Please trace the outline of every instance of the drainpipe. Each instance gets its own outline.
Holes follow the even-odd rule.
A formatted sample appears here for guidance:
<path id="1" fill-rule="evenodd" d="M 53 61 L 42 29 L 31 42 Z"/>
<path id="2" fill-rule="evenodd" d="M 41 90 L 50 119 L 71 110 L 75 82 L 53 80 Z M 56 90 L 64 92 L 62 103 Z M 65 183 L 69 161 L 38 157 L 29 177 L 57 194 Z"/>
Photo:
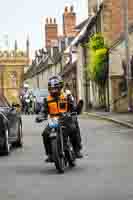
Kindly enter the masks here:
<path id="1" fill-rule="evenodd" d="M 110 110 L 110 104 L 109 91 L 109 49 L 107 52 L 107 112 L 111 111 Z"/>
<path id="2" fill-rule="evenodd" d="M 88 83 L 87 70 L 85 70 L 85 110 L 88 111 L 89 100 L 88 97 L 89 96 L 88 89 Z M 87 63 L 87 57 L 86 48 L 83 48 L 84 52 L 84 64 L 86 67 Z"/>
<path id="3" fill-rule="evenodd" d="M 126 68 L 127 76 L 127 80 L 128 96 L 128 111 L 132 111 L 132 80 L 131 71 L 130 56 L 129 41 L 129 37 L 128 24 L 129 26 L 128 21 L 128 0 L 123 0 L 122 3 L 123 3 L 122 8 L 123 6 L 123 19 L 124 27 L 125 43 L 125 52 L 126 60 L 127 70 Z"/>

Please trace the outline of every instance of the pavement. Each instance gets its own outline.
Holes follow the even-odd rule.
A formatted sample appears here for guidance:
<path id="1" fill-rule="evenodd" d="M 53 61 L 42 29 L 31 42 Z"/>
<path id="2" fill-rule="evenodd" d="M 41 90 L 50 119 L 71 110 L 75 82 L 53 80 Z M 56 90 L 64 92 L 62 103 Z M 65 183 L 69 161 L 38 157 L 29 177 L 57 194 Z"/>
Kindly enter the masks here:
<path id="1" fill-rule="evenodd" d="M 123 126 L 128 128 L 132 128 L 133 130 L 133 113 L 118 113 L 108 112 L 98 111 L 100 112 L 94 111 L 90 111 L 92 112 L 84 112 L 84 116 L 85 115 L 91 118 L 94 117 L 92 118 L 97 118 L 109 121 Z"/>

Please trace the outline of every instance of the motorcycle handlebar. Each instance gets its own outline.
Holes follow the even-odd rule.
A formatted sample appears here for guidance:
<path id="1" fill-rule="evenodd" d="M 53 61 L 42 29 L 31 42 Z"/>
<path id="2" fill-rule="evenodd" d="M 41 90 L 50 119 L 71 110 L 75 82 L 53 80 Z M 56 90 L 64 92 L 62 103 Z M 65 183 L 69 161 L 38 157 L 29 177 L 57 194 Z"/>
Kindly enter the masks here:
<path id="1" fill-rule="evenodd" d="M 36 117 L 35 121 L 36 123 L 40 123 L 44 121 L 45 120 L 47 120 L 47 118 L 45 117 L 40 116 L 42 117 Z"/>
<path id="2" fill-rule="evenodd" d="M 75 115 L 77 118 L 77 113 L 75 112 L 71 112 L 73 113 L 66 112 L 68 113 L 61 113 L 60 118 L 61 122 L 62 120 L 65 121 L 63 120 L 68 121 L 70 120 L 70 122 Z"/>
<path id="3" fill-rule="evenodd" d="M 69 113 L 71 112 L 67 112 L 63 113 L 59 113 L 60 118 L 71 118 L 73 116 L 77 116 L 77 113 L 75 112 Z M 44 121 L 45 120 L 47 120 L 47 117 L 43 116 L 40 116 L 36 117 L 35 121 L 36 123 L 40 123 Z"/>
<path id="4" fill-rule="evenodd" d="M 63 116 L 72 116 L 77 115 L 77 112 L 64 112 L 66 113 L 61 113 L 58 115 Z"/>

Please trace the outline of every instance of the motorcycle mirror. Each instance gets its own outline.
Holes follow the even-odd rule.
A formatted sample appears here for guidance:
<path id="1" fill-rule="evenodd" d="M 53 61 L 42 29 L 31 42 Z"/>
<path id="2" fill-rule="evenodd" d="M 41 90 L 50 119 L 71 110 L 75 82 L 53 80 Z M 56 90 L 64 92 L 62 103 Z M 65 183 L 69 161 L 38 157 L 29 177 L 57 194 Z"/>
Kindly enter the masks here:
<path id="1" fill-rule="evenodd" d="M 35 121 L 36 123 L 40 123 L 44 121 L 45 120 L 47 120 L 47 117 L 43 116 L 45 117 L 40 116 L 38 117 L 36 117 Z"/>

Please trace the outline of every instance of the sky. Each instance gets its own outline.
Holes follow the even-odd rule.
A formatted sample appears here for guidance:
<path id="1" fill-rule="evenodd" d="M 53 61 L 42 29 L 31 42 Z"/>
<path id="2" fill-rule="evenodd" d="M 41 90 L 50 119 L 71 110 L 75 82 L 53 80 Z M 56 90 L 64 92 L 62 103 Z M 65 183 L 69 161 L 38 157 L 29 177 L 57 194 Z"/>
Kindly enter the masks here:
<path id="1" fill-rule="evenodd" d="M 18 42 L 18 48 L 23 49 L 25 48 L 26 40 L 27 36 L 29 36 L 30 42 L 30 53 L 32 57 L 33 55 L 35 50 L 44 47 L 44 26 L 46 17 L 56 17 L 57 21 L 60 26 L 61 27 L 62 21 L 62 16 L 64 9 L 65 6 L 74 5 L 76 13 L 77 13 L 77 24 L 87 17 L 87 0 L 5 0 L 1 2 L 0 21 L 0 47 L 1 49 L 5 48 L 9 48 L 10 49 L 14 47 L 14 44 L 15 38 Z M 60 27 L 59 32 L 62 32 Z"/>

